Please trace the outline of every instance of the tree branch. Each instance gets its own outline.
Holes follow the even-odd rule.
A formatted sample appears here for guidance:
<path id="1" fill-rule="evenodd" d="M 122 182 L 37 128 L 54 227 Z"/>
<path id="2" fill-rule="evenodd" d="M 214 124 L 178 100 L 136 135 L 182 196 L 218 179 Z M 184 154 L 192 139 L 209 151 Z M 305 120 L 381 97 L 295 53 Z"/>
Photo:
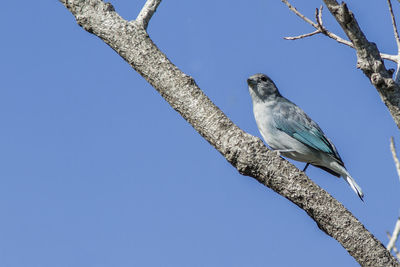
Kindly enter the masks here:
<path id="1" fill-rule="evenodd" d="M 312 22 L 311 20 L 301 13 L 293 6 L 286 0 L 280 0 L 288 6 L 288 8 L 298 16 L 311 25 L 316 29 L 316 31 L 308 34 L 305 34 L 294 37 L 284 37 L 284 39 L 289 40 L 296 40 L 308 37 L 316 34 L 321 33 L 338 42 L 339 43 L 343 44 L 352 48 L 354 48 L 352 42 L 346 40 L 333 33 L 326 29 L 326 28 L 322 23 L 322 5 L 320 8 L 316 13 L 318 13 L 316 16 L 317 23 Z M 395 62 L 400 62 L 400 60 L 399 56 L 382 53 L 380 53 L 381 57 L 384 59 L 389 60 Z"/>
<path id="2" fill-rule="evenodd" d="M 149 22 L 151 18 L 156 11 L 157 8 L 161 2 L 161 0 L 147 0 L 145 4 L 139 14 L 136 19 L 137 23 L 141 24 L 144 29 L 147 29 L 148 25 Z"/>
<path id="3" fill-rule="evenodd" d="M 352 12 L 350 12 L 345 3 L 338 4 L 336 0 L 324 0 L 324 2 L 332 14 L 345 32 L 351 42 L 352 42 L 357 53 L 357 65 L 370 80 L 377 90 L 382 100 L 388 108 L 398 128 L 400 128 L 400 87 L 392 78 L 392 73 L 385 68 L 379 51 L 375 43 L 369 42 L 360 28 Z"/>
<path id="4" fill-rule="evenodd" d="M 111 47 L 154 87 L 168 103 L 192 125 L 196 131 L 222 154 L 228 162 L 238 170 L 241 174 L 253 177 L 258 181 L 288 199 L 301 208 L 315 221 L 320 229 L 334 238 L 363 266 L 399 266 L 398 262 L 390 253 L 344 206 L 313 182 L 302 172 L 287 161 L 279 157 L 273 152 L 268 150 L 260 139 L 246 133 L 234 124 L 201 90 L 192 78 L 181 71 L 160 51 L 152 41 L 141 24 L 136 21 L 129 22 L 121 18 L 109 5 L 99 0 L 60 0 L 70 11 L 83 28 L 99 37 Z"/>

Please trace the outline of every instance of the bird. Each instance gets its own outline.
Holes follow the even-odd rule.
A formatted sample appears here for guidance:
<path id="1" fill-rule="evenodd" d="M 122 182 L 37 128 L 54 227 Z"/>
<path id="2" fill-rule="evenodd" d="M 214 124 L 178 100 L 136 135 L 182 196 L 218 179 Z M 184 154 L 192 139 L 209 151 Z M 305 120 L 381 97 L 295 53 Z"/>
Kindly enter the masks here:
<path id="1" fill-rule="evenodd" d="M 253 112 L 259 130 L 263 138 L 270 147 L 280 155 L 298 161 L 306 163 L 304 173 L 310 164 L 314 166 L 322 169 L 337 177 L 342 177 L 363 202 L 364 195 L 360 187 L 355 181 L 346 169 L 344 164 L 335 146 L 330 139 L 326 136 L 317 123 L 312 120 L 301 108 L 283 96 L 282 96 L 274 82 L 266 74 L 258 73 L 251 76 L 247 79 L 248 86 L 253 105 Z"/>

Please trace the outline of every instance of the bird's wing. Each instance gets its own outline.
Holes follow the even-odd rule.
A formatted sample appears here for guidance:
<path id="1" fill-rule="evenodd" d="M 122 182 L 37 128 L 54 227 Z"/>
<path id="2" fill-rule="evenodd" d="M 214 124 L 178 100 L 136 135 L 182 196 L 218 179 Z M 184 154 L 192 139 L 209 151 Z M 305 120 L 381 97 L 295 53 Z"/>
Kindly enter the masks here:
<path id="1" fill-rule="evenodd" d="M 317 150 L 330 154 L 335 158 L 341 163 L 343 163 L 334 145 L 325 135 L 318 125 L 308 117 L 306 113 L 293 103 L 289 101 L 284 101 L 279 104 L 274 110 L 273 115 L 274 121 L 276 128 L 284 132 L 302 143 L 307 145 Z"/>

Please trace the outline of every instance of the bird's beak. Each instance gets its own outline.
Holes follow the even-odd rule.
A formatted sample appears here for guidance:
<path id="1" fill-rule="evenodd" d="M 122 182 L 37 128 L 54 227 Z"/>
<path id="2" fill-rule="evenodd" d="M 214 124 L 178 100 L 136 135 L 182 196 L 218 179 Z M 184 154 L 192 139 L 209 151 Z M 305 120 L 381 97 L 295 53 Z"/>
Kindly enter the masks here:
<path id="1" fill-rule="evenodd" d="M 251 86 L 256 84 L 256 83 L 253 79 L 249 78 L 247 80 L 248 85 Z"/>

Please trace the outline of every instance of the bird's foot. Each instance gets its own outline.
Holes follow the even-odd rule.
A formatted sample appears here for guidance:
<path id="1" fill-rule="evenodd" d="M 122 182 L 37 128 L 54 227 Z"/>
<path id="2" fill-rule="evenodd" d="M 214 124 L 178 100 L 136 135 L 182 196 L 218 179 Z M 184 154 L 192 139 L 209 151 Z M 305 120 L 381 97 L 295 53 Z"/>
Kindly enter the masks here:
<path id="1" fill-rule="evenodd" d="M 307 163 L 304 168 L 303 171 L 304 173 L 306 170 L 310 164 L 311 163 Z"/>

